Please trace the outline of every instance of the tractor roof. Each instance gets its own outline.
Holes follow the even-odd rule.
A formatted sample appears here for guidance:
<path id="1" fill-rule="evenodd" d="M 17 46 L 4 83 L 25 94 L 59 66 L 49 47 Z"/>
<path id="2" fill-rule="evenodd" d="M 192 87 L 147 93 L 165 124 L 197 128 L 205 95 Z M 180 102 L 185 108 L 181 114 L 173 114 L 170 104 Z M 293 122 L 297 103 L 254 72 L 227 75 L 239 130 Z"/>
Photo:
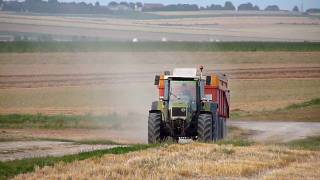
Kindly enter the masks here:
<path id="1" fill-rule="evenodd" d="M 167 76 L 170 77 L 174 77 L 189 78 L 200 78 L 197 75 L 197 69 L 195 68 L 177 68 L 173 70 L 173 75 L 171 76 Z"/>
<path id="2" fill-rule="evenodd" d="M 170 73 L 164 75 L 163 79 L 191 79 L 198 80 L 201 78 L 199 73 L 197 73 L 197 69 L 195 68 L 175 68 L 172 75 L 169 75 Z M 206 79 L 207 76 L 216 76 L 222 81 L 227 82 L 228 80 L 227 76 L 225 74 L 221 73 L 218 71 L 211 71 L 203 74 L 202 78 Z"/>

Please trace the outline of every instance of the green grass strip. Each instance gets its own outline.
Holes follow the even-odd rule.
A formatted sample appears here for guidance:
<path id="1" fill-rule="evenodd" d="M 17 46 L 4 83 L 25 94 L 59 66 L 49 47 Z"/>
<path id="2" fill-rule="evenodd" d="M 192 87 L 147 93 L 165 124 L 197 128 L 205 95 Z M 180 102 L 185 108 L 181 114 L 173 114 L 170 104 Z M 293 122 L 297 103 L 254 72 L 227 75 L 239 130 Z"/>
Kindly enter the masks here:
<path id="1" fill-rule="evenodd" d="M 284 109 L 296 109 L 308 107 L 313 106 L 319 106 L 320 104 L 320 98 L 315 98 L 317 99 L 312 99 L 312 100 L 301 103 L 294 104 L 290 105 Z"/>
<path id="2" fill-rule="evenodd" d="M 61 157 L 49 157 L 31 158 L 27 159 L 10 161 L 6 162 L 0 162 L 0 180 L 4 179 L 8 179 L 13 177 L 16 175 L 23 173 L 31 172 L 35 170 L 35 167 L 53 166 L 55 164 L 59 162 L 63 162 L 68 163 L 80 160 L 84 160 L 90 158 L 96 157 L 100 157 L 106 154 L 123 154 L 128 153 L 134 151 L 138 151 L 153 147 L 155 147 L 158 145 L 131 145 L 133 146 L 123 147 L 118 147 L 110 149 L 93 151 L 91 152 L 86 152 L 74 155 L 68 155 Z"/>
<path id="3" fill-rule="evenodd" d="M 250 146 L 254 144 L 254 142 L 246 139 L 235 138 L 237 139 L 228 139 L 219 141 L 215 144 L 222 145 L 230 144 L 232 145 L 242 147 Z"/>
<path id="4" fill-rule="evenodd" d="M 96 52 L 103 51 L 116 52 L 118 51 L 123 52 L 130 51 L 136 52 L 155 51 L 189 51 L 193 52 L 202 51 L 206 52 L 225 51 L 298 51 L 302 52 L 309 51 L 320 51 L 320 42 L 140 42 L 136 43 L 128 42 L 114 42 L 108 41 L 86 42 L 35 42 L 17 41 L 15 42 L 0 42 L 0 53 L 9 53 L 40 52 Z"/>
<path id="5" fill-rule="evenodd" d="M 116 114 L 112 114 L 104 116 L 82 115 L 52 115 L 34 114 L 36 115 L 30 114 L 9 114 L 7 115 L 0 115 L 0 128 L 32 128 L 55 129 L 78 128 L 83 128 L 87 129 L 89 128 L 93 129 L 110 127 L 115 128 L 119 128 L 120 124 L 124 118 Z"/>
<path id="6" fill-rule="evenodd" d="M 320 136 L 316 136 L 314 137 L 309 137 L 304 139 L 291 141 L 292 142 L 287 143 L 288 146 L 294 149 L 298 149 L 311 150 L 319 151 L 320 149 Z"/>

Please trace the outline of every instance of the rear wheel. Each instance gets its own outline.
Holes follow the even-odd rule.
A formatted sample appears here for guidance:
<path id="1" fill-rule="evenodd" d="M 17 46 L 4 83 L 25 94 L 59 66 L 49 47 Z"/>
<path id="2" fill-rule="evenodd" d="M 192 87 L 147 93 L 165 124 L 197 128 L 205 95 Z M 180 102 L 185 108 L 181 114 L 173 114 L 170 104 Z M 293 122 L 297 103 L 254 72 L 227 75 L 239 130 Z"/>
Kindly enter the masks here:
<path id="1" fill-rule="evenodd" d="M 159 113 L 149 113 L 148 124 L 148 143 L 150 144 L 154 144 L 160 142 L 161 138 L 161 114 Z"/>
<path id="2" fill-rule="evenodd" d="M 212 119 L 212 115 L 210 114 L 200 114 L 198 118 L 198 126 L 197 130 L 198 136 L 198 140 L 204 142 L 211 142 L 213 137 L 213 132 L 212 127 L 213 129 Z"/>

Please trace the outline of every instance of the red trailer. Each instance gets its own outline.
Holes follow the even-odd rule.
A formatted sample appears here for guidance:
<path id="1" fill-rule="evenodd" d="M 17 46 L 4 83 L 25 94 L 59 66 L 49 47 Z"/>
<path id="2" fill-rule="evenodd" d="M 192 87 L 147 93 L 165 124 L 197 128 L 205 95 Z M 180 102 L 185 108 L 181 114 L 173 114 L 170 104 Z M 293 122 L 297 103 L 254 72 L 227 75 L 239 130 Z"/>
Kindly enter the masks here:
<path id="1" fill-rule="evenodd" d="M 212 101 L 217 103 L 218 104 L 217 117 L 217 125 L 219 129 L 223 129 L 222 131 L 218 132 L 217 136 L 220 137 L 225 137 L 227 132 L 226 123 L 227 125 L 227 118 L 229 118 L 229 114 L 230 96 L 230 91 L 228 88 L 228 79 L 226 75 L 224 74 L 216 73 L 210 76 L 206 76 L 205 94 L 207 98 L 208 101 Z"/>
<path id="2" fill-rule="evenodd" d="M 228 86 L 228 80 L 225 74 L 213 74 L 215 75 L 207 76 L 207 82 L 205 88 L 205 94 L 207 98 L 209 101 L 213 101 L 218 103 L 218 115 L 221 117 L 225 118 L 229 118 L 229 104 L 230 96 Z"/>

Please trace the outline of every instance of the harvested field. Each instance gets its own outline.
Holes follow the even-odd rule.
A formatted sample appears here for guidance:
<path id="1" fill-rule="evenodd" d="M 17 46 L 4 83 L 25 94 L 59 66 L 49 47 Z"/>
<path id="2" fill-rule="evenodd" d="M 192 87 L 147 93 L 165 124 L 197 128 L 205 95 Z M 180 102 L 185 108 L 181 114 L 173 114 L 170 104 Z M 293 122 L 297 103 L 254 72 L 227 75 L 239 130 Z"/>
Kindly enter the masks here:
<path id="1" fill-rule="evenodd" d="M 106 178 L 113 179 L 158 179 L 162 178 L 169 179 L 190 178 L 188 179 L 217 178 L 228 178 L 263 179 L 286 178 L 290 179 L 300 177 L 308 179 L 314 179 L 320 176 L 319 163 L 320 156 L 319 151 L 293 150 L 279 146 L 265 146 L 257 145 L 246 147 L 237 147 L 230 145 L 222 145 L 191 143 L 193 144 L 181 145 L 177 144 L 138 152 L 134 152 L 123 155 L 106 155 L 101 158 L 97 158 L 74 162 L 69 164 L 60 163 L 52 167 L 47 167 L 37 170 L 33 173 L 19 175 L 14 179 L 45 179 L 66 178 L 70 177 L 75 178 L 95 178 L 102 179 Z"/>
<path id="2" fill-rule="evenodd" d="M 143 83 L 150 82 L 150 77 L 154 76 L 155 72 L 139 72 L 135 73 L 107 73 L 85 74 L 52 74 L 30 75 L 0 75 L 0 88 L 6 89 L 7 88 L 29 88 L 48 87 L 71 86 L 99 85 L 107 85 L 121 83 Z M 230 79 L 271 79 L 294 78 L 298 79 L 301 78 L 320 78 L 320 66 L 318 67 L 299 67 L 277 68 L 261 68 L 239 69 L 232 69 L 218 70 L 208 69 L 207 72 L 210 73 L 222 71 L 230 76 Z"/>
<path id="3" fill-rule="evenodd" d="M 221 17 L 209 17 L 213 15 L 198 16 L 196 15 L 169 18 L 165 15 L 163 19 L 141 20 L 115 19 L 100 17 L 68 17 L 48 16 L 18 15 L 7 13 L 0 13 L 0 32 L 9 32 L 32 33 L 66 36 L 101 38 L 111 40 L 130 41 L 134 38 L 149 41 L 159 41 L 164 37 L 170 41 L 216 41 L 214 40 L 230 41 L 319 41 L 320 23 L 319 18 L 305 17 L 298 17 L 289 13 L 285 15 L 281 14 L 273 16 L 268 16 L 271 14 L 252 14 L 248 16 L 241 16 L 235 17 L 229 14 L 225 16 L 222 11 Z"/>

